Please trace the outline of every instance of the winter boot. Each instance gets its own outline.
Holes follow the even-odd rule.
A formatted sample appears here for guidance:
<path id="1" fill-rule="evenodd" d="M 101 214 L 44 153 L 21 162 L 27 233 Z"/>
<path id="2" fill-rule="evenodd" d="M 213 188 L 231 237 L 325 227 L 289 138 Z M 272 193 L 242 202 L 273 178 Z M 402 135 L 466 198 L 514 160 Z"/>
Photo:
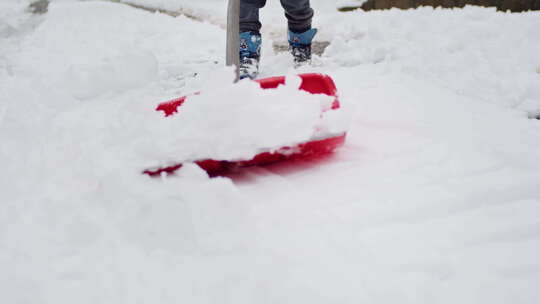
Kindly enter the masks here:
<path id="1" fill-rule="evenodd" d="M 261 34 L 254 32 L 241 32 L 240 35 L 240 44 L 239 53 L 240 59 L 239 74 L 239 78 L 242 79 L 246 78 L 255 79 L 258 74 L 259 63 L 260 59 L 261 39 Z"/>
<path id="2" fill-rule="evenodd" d="M 289 30 L 288 35 L 289 49 L 294 58 L 295 68 L 304 64 L 309 64 L 311 61 L 311 44 L 313 39 L 317 32 L 317 29 L 313 28 L 301 33 L 296 33 Z"/>

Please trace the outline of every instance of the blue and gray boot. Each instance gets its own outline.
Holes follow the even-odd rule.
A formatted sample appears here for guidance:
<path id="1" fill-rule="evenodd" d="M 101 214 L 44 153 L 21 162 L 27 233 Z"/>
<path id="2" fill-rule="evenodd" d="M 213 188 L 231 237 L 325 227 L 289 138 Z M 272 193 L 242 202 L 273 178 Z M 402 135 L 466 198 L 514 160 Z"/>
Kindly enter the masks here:
<path id="1" fill-rule="evenodd" d="M 296 33 L 289 30 L 288 33 L 289 49 L 294 58 L 294 62 L 296 67 L 300 66 L 307 63 L 311 63 L 311 44 L 313 39 L 317 32 L 317 29 L 313 28 L 301 33 Z"/>
<path id="2" fill-rule="evenodd" d="M 240 59 L 239 74 L 239 78 L 242 79 L 247 78 L 254 79 L 257 77 L 258 73 L 260 57 L 261 43 L 261 34 L 254 32 L 242 32 L 239 39 L 240 43 L 239 53 Z"/>

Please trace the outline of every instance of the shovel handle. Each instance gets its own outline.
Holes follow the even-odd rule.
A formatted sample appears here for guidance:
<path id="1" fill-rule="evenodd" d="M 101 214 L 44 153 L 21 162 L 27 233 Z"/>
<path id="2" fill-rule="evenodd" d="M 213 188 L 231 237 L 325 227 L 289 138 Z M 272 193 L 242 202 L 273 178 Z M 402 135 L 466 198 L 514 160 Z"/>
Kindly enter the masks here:
<path id="1" fill-rule="evenodd" d="M 235 66 L 235 83 L 239 78 L 239 69 L 238 71 L 239 63 L 239 24 L 240 4 L 240 0 L 228 0 L 227 23 L 227 28 L 226 51 L 226 66 Z"/>

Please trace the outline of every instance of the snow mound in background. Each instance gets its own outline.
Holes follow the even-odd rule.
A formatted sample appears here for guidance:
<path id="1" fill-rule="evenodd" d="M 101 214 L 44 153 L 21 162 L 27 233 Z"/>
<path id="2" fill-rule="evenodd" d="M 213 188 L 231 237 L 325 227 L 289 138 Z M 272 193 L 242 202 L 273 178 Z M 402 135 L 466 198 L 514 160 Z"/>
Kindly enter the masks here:
<path id="1" fill-rule="evenodd" d="M 540 36 L 536 33 L 540 25 L 540 11 L 513 14 L 499 12 L 494 8 L 468 6 L 463 9 L 445 9 L 425 7 L 407 11 L 396 9 L 386 11 L 354 12 L 339 15 L 329 14 L 320 16 L 321 31 L 331 35 L 332 40 L 323 57 L 328 60 L 327 65 L 332 63 L 339 66 L 371 68 L 374 64 L 381 65 L 380 71 L 403 74 L 430 82 L 436 82 L 443 88 L 448 88 L 457 93 L 509 108 L 515 108 L 530 114 L 540 111 L 540 75 L 536 72 L 540 64 Z"/>

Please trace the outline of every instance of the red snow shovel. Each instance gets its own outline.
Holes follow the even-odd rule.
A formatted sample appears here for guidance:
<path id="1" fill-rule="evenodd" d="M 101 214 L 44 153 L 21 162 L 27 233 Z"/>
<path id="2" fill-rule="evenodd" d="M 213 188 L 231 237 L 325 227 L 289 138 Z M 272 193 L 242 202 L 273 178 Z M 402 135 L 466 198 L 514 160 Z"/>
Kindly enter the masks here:
<path id="1" fill-rule="evenodd" d="M 288 147 L 283 147 L 274 151 L 268 151 L 260 153 L 249 159 L 237 161 L 232 161 L 208 159 L 202 159 L 194 162 L 211 175 L 229 172 L 237 168 L 265 165 L 286 160 L 302 159 L 308 157 L 312 157 L 329 153 L 345 143 L 346 132 L 340 135 L 324 138 L 320 138 Z M 314 94 L 324 94 L 335 97 L 331 110 L 337 110 L 340 106 L 335 85 L 329 76 L 321 74 L 299 74 L 303 81 L 299 89 Z M 156 110 L 161 111 L 167 116 L 174 115 L 180 106 L 185 102 L 188 97 L 184 96 L 164 103 L 159 104 Z M 174 172 L 182 167 L 182 162 L 170 166 L 148 169 L 142 172 L 151 176 L 158 176 L 164 173 L 169 174 Z M 273 77 L 256 80 L 262 89 L 271 89 L 285 83 L 285 77 Z"/>
<path id="2" fill-rule="evenodd" d="M 290 147 L 283 147 L 277 150 L 268 151 L 257 154 L 250 159 L 236 161 L 232 161 L 208 159 L 202 159 L 194 162 L 211 175 L 215 175 L 220 173 L 224 173 L 232 169 L 251 166 L 265 165 L 285 160 L 300 159 L 325 154 L 331 152 L 344 143 L 346 134 L 344 133 L 337 136 L 333 136 L 326 138 L 319 138 Z M 227 65 L 239 67 L 239 52 L 238 48 L 239 42 L 239 5 L 240 0 L 229 0 L 227 30 L 227 52 L 226 57 Z M 299 89 L 314 94 L 326 94 L 335 98 L 332 105 L 332 110 L 338 109 L 340 106 L 335 85 L 333 81 L 329 76 L 321 74 L 301 74 L 302 83 Z M 177 108 L 181 106 L 188 97 L 184 96 L 177 99 L 160 104 L 156 110 L 164 112 L 165 116 L 170 116 L 177 113 Z M 182 167 L 182 162 L 170 166 L 148 169 L 142 172 L 151 176 L 158 176 L 164 173 L 169 174 L 174 172 Z M 271 89 L 285 83 L 285 77 L 273 77 L 256 80 L 262 89 Z M 236 69 L 236 81 L 238 78 L 238 69 Z"/>

